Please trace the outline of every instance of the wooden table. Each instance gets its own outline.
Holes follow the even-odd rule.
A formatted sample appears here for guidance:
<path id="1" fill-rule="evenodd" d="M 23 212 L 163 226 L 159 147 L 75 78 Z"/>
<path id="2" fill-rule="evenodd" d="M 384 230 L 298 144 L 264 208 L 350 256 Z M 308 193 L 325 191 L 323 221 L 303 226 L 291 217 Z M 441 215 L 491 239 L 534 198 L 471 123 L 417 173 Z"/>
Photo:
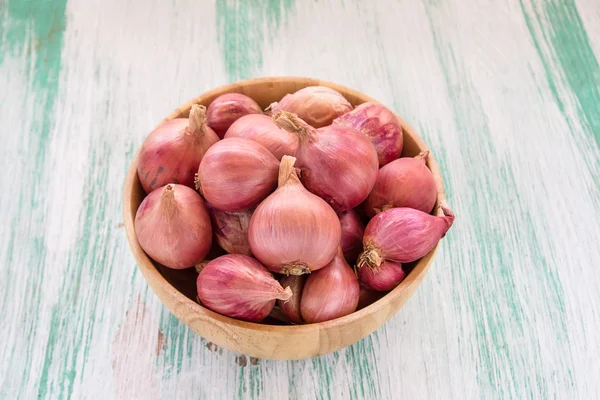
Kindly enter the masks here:
<path id="1" fill-rule="evenodd" d="M 599 0 L 458 0 L 346 1 L 273 0 L 269 1 L 57 0 L 52 1 L 4 0 L 0 5 L 0 127 L 2 134 L 0 277 L 0 399 L 145 399 L 234 398 L 361 399 L 592 399 L 600 397 L 600 6 Z M 209 344 L 175 319 L 147 287 L 130 254 L 122 223 L 121 198 L 126 168 L 148 131 L 175 106 L 211 88 L 238 79 L 267 75 L 297 75 L 327 79 L 358 89 L 390 106 L 418 129 L 438 158 L 457 220 L 443 244 L 430 274 L 407 305 L 384 327 L 357 344 L 329 356 L 295 362 L 277 362 L 247 358 Z"/>

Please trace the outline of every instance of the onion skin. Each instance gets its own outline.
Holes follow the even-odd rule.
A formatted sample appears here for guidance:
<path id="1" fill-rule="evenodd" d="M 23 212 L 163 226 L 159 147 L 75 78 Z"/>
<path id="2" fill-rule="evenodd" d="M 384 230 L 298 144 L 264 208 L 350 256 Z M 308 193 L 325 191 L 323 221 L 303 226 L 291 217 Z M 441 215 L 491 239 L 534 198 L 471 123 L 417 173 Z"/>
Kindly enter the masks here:
<path id="1" fill-rule="evenodd" d="M 352 269 L 345 260 L 342 252 L 341 247 L 333 260 L 325 267 L 309 275 L 303 289 L 300 308 L 303 320 L 307 323 L 314 323 L 326 321 L 345 316 L 355 311 L 358 304 L 360 288 L 356 277 Z"/>
<path id="2" fill-rule="evenodd" d="M 364 205 L 367 216 L 372 217 L 379 212 L 395 207 L 407 207 L 430 213 L 434 207 L 437 197 L 437 190 L 434 176 L 426 166 L 426 162 L 429 152 L 425 151 L 413 158 L 401 158 L 390 163 L 379 170 L 376 182 Z"/>
<path id="3" fill-rule="evenodd" d="M 248 236 L 251 250 L 256 258 L 271 271 L 288 275 L 299 275 L 317 270 L 328 264 L 336 253 L 341 237 L 341 229 L 339 220 L 334 210 L 321 199 L 307 191 L 299 181 L 294 167 L 295 157 L 283 156 L 279 173 L 279 188 L 257 207 L 251 218 Z"/>
<path id="4" fill-rule="evenodd" d="M 402 270 L 402 265 L 393 261 L 383 260 L 380 266 L 373 268 L 373 269 L 365 265 L 358 269 L 358 278 L 361 285 L 368 289 L 378 291 L 388 291 L 394 288 L 406 277 L 406 273 Z"/>
<path id="5" fill-rule="evenodd" d="M 265 147 L 254 141 L 242 138 L 228 138 L 220 141 L 209 149 L 203 158 L 198 170 L 199 189 L 206 200 L 214 207 L 223 211 L 239 211 L 251 208 L 257 205 L 277 188 L 277 182 L 279 162 Z"/>
<path id="6" fill-rule="evenodd" d="M 398 159 L 402 153 L 403 145 L 403 131 L 396 116 L 388 109 L 383 105 L 370 102 L 366 102 L 358 106 L 353 110 L 335 119 L 332 124 L 337 125 L 350 127 L 359 131 L 370 139 L 377 151 L 380 168 L 394 160 Z"/>
<path id="7" fill-rule="evenodd" d="M 222 249 L 231 254 L 241 254 L 251 256 L 252 254 L 249 246 L 248 237 L 248 232 L 249 222 L 252 215 L 253 209 L 234 212 L 227 212 L 219 210 L 213 207 L 207 202 L 204 203 L 210 216 L 212 228 L 216 241 Z"/>
<path id="8" fill-rule="evenodd" d="M 205 106 L 193 105 L 190 114 L 190 118 L 179 118 L 164 122 L 150 133 L 144 141 L 140 152 L 137 173 L 143 188 L 146 193 L 170 183 L 182 184 L 194 189 L 194 175 L 206 151 L 219 140 L 214 131 L 206 125 Z"/>
<path id="9" fill-rule="evenodd" d="M 264 146 L 279 160 L 285 155 L 295 156 L 298 145 L 298 137 L 294 134 L 278 127 L 271 116 L 259 114 L 250 114 L 240 118 L 231 125 L 224 137 L 226 138 L 235 137 L 241 137 L 256 141 Z"/>
<path id="10" fill-rule="evenodd" d="M 289 321 L 296 324 L 302 324 L 303 322 L 300 309 L 301 298 L 304 285 L 306 281 L 307 275 L 290 275 L 288 276 L 284 276 L 280 281 L 281 287 L 289 287 L 292 291 L 292 296 L 288 301 L 281 300 L 277 300 L 277 303 L 284 314 Z"/>
<path id="11" fill-rule="evenodd" d="M 270 273 L 256 260 L 248 256 L 236 254 L 227 254 L 211 261 L 204 267 L 198 276 L 197 283 L 198 297 L 203 305 L 216 312 L 227 316 L 247 321 L 258 322 L 264 319 L 272 310 L 277 299 L 286 300 L 293 296 L 290 288 L 284 289 Z"/>
<path id="12" fill-rule="evenodd" d="M 330 125 L 334 119 L 352 110 L 352 106 L 338 91 L 322 86 L 310 86 L 299 90 L 292 94 L 288 94 L 281 99 L 279 103 L 273 103 L 270 107 L 272 114 L 274 115 L 281 111 L 285 111 L 296 114 L 303 120 L 313 127 L 318 128 Z"/>
<path id="13" fill-rule="evenodd" d="M 207 115 L 208 125 L 212 128 L 219 138 L 223 138 L 227 131 L 234 122 L 241 117 L 250 114 L 262 114 L 262 109 L 254 100 L 247 96 L 237 93 L 228 93 L 217 97 L 209 104 Z"/>
<path id="14" fill-rule="evenodd" d="M 342 234 L 341 235 L 341 244 L 345 259 L 349 264 L 354 264 L 359 255 L 362 250 L 362 241 L 364 233 L 364 227 L 358 214 L 352 209 L 340 212 L 337 212 L 340 222 Z"/>
<path id="15" fill-rule="evenodd" d="M 374 303 L 380 299 L 385 296 L 386 293 L 367 289 L 360 285 L 359 299 L 358 303 L 357 310 L 360 310 Z"/>
<path id="16" fill-rule="evenodd" d="M 169 184 L 151 192 L 142 202 L 137 211 L 134 224 L 137 240 L 144 251 L 155 261 L 167 267 L 174 269 L 184 269 L 192 266 L 203 260 L 210 250 L 212 243 L 212 232 L 209 216 L 204 206 L 203 200 L 195 191 L 183 185 L 175 184 Z"/>
<path id="17" fill-rule="evenodd" d="M 324 199 L 328 203 L 337 211 L 343 211 L 356 207 L 364 201 L 371 191 L 377 178 L 378 166 L 377 154 L 374 147 L 367 137 L 352 128 L 337 126 L 328 126 L 317 130 L 306 130 L 304 137 L 300 137 L 300 143 L 296 155 L 298 162 L 297 166 L 301 169 L 302 182 L 309 191 Z"/>
<path id="18" fill-rule="evenodd" d="M 359 257 L 357 264 L 358 269 L 368 265 L 372 270 L 380 266 L 384 260 L 406 263 L 418 260 L 432 250 L 453 224 L 455 216 L 443 201 L 440 206 L 444 214 L 443 217 L 434 216 L 411 208 L 393 208 L 377 214 L 367 225 L 363 239 L 364 250 Z"/>

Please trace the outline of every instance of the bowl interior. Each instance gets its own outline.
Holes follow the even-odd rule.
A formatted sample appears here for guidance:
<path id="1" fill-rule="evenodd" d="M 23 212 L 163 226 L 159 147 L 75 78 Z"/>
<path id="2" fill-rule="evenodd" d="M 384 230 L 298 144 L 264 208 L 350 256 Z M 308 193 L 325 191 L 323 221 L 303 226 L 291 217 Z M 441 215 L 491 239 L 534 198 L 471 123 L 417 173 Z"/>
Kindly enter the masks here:
<path id="1" fill-rule="evenodd" d="M 197 274 L 194 268 L 183 270 L 174 270 L 163 266 L 150 259 L 139 246 L 133 226 L 136 212 L 145 195 L 136 173 L 138 157 L 136 154 L 129 171 L 124 192 L 124 216 L 129 242 L 139 267 L 152 288 L 177 317 L 189 324 L 190 314 L 201 314 L 225 324 L 252 330 L 262 330 L 270 326 L 283 332 L 301 329 L 314 325 L 325 328 L 348 324 L 376 312 L 386 303 L 392 302 L 399 308 L 420 283 L 438 246 L 417 262 L 405 265 L 410 272 L 403 282 L 381 299 L 367 307 L 347 316 L 322 323 L 298 326 L 284 325 L 277 320 L 268 318 L 259 324 L 241 321 L 220 315 L 199 305 L 196 301 L 196 289 L 195 285 Z M 253 79 L 223 86 L 210 91 L 180 106 L 160 122 L 176 118 L 187 118 L 192 105 L 197 103 L 207 106 L 220 94 L 235 92 L 244 94 L 252 98 L 264 109 L 272 103 L 281 99 L 285 94 L 292 93 L 307 86 L 318 85 L 328 86 L 338 91 L 354 106 L 370 101 L 377 101 L 355 90 L 329 82 L 315 79 L 290 77 L 274 77 Z M 419 136 L 402 118 L 397 117 L 404 130 L 404 143 L 402 156 L 414 156 L 428 148 Z M 433 155 L 429 156 L 428 165 L 436 181 L 438 192 L 437 203 L 445 198 L 441 176 Z M 210 259 L 224 253 L 215 244 L 208 257 Z M 178 308 L 174 308 L 162 296 L 166 294 L 177 300 Z M 435 214 L 441 216 L 436 203 Z M 178 307 L 185 307 L 183 311 Z"/>

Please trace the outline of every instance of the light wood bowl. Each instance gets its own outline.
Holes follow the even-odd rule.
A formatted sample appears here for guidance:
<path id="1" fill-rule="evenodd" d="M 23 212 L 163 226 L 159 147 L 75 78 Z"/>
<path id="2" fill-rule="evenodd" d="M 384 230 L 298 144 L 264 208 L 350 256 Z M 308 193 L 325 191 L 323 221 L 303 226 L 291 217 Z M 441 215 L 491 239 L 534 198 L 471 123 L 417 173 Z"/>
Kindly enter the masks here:
<path id="1" fill-rule="evenodd" d="M 197 275 L 193 267 L 187 270 L 172 270 L 155 263 L 142 249 L 137 240 L 134 228 L 134 220 L 138 207 L 145 196 L 137 175 L 138 152 L 132 162 L 127 175 L 124 189 L 123 208 L 126 231 L 129 243 L 140 270 L 154 292 L 175 316 L 207 340 L 232 351 L 259 358 L 288 360 L 301 359 L 327 354 L 348 346 L 367 336 L 381 326 L 401 308 L 420 284 L 429 268 L 437 248 L 418 261 L 402 283 L 378 301 L 347 316 L 326 322 L 303 325 L 283 325 L 245 322 L 221 315 L 200 305 L 194 300 L 196 296 L 195 281 Z M 216 88 L 178 107 L 160 123 L 179 117 L 187 117 L 193 104 L 209 105 L 212 100 L 225 93 L 238 92 L 253 98 L 263 109 L 273 102 L 281 99 L 284 95 L 308 86 L 321 85 L 336 89 L 354 106 L 368 101 L 377 101 L 355 90 L 333 83 L 315 79 L 296 77 L 269 77 L 242 81 Z M 428 148 L 415 130 L 402 119 L 397 117 L 404 130 L 404 145 L 403 156 L 413 156 Z M 445 198 L 443 183 L 438 166 L 431 153 L 427 164 L 435 177 L 438 193 L 438 203 Z M 435 205 L 436 215 L 443 215 Z"/>

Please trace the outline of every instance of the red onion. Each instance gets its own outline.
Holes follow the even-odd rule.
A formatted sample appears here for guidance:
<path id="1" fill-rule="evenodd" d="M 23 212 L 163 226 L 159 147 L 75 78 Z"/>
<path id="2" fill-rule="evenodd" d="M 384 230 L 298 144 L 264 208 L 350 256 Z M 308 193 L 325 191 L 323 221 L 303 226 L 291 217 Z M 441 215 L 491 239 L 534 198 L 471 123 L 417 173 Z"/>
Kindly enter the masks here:
<path id="1" fill-rule="evenodd" d="M 285 274 L 299 275 L 322 268 L 332 260 L 340 243 L 341 233 L 340 223 L 336 214 L 323 200 L 307 191 L 299 181 L 294 167 L 295 157 L 283 156 L 279 172 L 279 188 L 257 207 L 251 218 L 248 236 L 251 250 L 256 258 L 272 271 Z"/>
<path id="2" fill-rule="evenodd" d="M 382 105 L 374 103 L 368 102 L 358 106 L 353 110 L 335 119 L 332 124 L 354 128 L 368 137 L 374 145 L 378 154 L 379 166 L 381 167 L 400 157 L 403 146 L 403 132 L 396 116 L 388 109 Z"/>
<path id="3" fill-rule="evenodd" d="M 323 268 L 310 274 L 303 288 L 300 308 L 303 320 L 308 323 L 312 323 L 321 322 L 345 316 L 355 311 L 358 305 L 359 293 L 359 285 L 356 277 L 352 269 L 345 260 L 340 246 L 337 254 L 329 264 Z"/>
<path id="4" fill-rule="evenodd" d="M 376 182 L 371 192 L 365 202 L 365 212 L 370 218 L 377 213 L 393 207 L 407 207 L 430 213 L 435 205 L 437 194 L 436 184 L 432 172 L 426 167 L 426 162 L 429 152 L 425 151 L 413 158 L 400 158 L 390 163 L 379 170 Z"/>
<path id="5" fill-rule="evenodd" d="M 290 275 L 288 276 L 284 276 L 280 281 L 281 287 L 289 287 L 292 291 L 292 297 L 286 301 L 282 300 L 278 300 L 277 303 L 284 314 L 291 323 L 300 324 L 303 322 L 300 310 L 301 297 L 307 275 Z"/>
<path id="6" fill-rule="evenodd" d="M 281 111 L 285 111 L 296 114 L 303 120 L 312 126 L 318 128 L 330 125 L 335 118 L 352 110 L 352 106 L 338 91 L 322 86 L 310 86 L 299 90 L 292 94 L 285 95 L 278 103 L 274 103 L 270 106 L 271 112 L 274 115 Z"/>
<path id="7" fill-rule="evenodd" d="M 358 303 L 357 310 L 360 310 L 372 304 L 382 298 L 386 293 L 381 292 L 367 289 L 360 285 L 359 299 Z"/>
<path id="8" fill-rule="evenodd" d="M 138 242 L 144 251 L 153 259 L 164 266 L 175 269 L 182 269 L 190 267 L 202 261 L 209 251 L 212 244 L 212 233 L 209 216 L 204 206 L 203 200 L 199 194 L 186 186 L 177 184 L 169 184 L 151 192 L 142 202 L 137 211 L 135 219 L 135 230 Z"/>
<path id="9" fill-rule="evenodd" d="M 364 251 L 359 257 L 357 267 L 361 268 L 367 265 L 373 270 L 382 265 L 383 260 L 388 260 L 403 263 L 411 262 L 419 259 L 429 253 L 452 226 L 455 216 L 444 202 L 440 206 L 444 214 L 443 217 L 434 216 L 411 208 L 393 208 L 377 214 L 367 225 L 363 240 Z"/>
<path id="10" fill-rule="evenodd" d="M 193 105 L 190 112 L 189 118 L 179 118 L 167 121 L 151 132 L 145 140 L 140 151 L 137 172 L 142 186 L 146 193 L 170 183 L 182 184 L 194 188 L 194 175 L 200 162 L 208 148 L 219 140 L 218 136 L 206 124 L 206 107 L 199 105 Z"/>
<path id="11" fill-rule="evenodd" d="M 225 135 L 225 138 L 234 137 L 241 137 L 253 140 L 263 145 L 280 161 L 284 154 L 294 156 L 298 146 L 298 137 L 294 134 L 277 126 L 272 117 L 265 115 L 251 114 L 242 117 L 233 123 Z"/>
<path id="12" fill-rule="evenodd" d="M 279 164 L 278 160 L 262 145 L 249 139 L 239 138 L 228 138 L 220 141 L 209 149 L 203 158 L 198 170 L 199 188 L 205 199 L 214 207 L 223 211 L 238 211 L 248 209 L 257 205 L 276 188 Z"/>
<path id="13" fill-rule="evenodd" d="M 358 279 L 363 286 L 369 289 L 379 291 L 389 291 L 395 287 L 406 277 L 406 273 L 404 272 L 400 263 L 386 260 L 382 260 L 381 265 L 372 267 L 368 265 L 357 266 L 358 272 Z"/>
<path id="14" fill-rule="evenodd" d="M 302 182 L 309 191 L 327 201 L 334 209 L 341 211 L 350 209 L 360 204 L 368 195 L 374 186 L 377 175 L 378 167 L 377 154 L 374 147 L 368 138 L 351 128 L 336 126 L 329 126 L 319 129 L 315 129 L 296 116 L 288 113 L 287 118 L 275 121 L 279 126 L 298 135 L 300 142 L 296 155 L 301 173 Z"/>
<path id="15" fill-rule="evenodd" d="M 197 284 L 198 297 L 203 305 L 214 311 L 227 316 L 253 322 L 258 322 L 265 318 L 272 310 L 277 299 L 288 300 L 293 294 L 289 287 L 285 289 L 277 281 L 259 262 L 248 256 L 236 254 L 229 254 L 217 258 L 209 262 L 198 275 Z"/>
<path id="16" fill-rule="evenodd" d="M 340 221 L 342 234 L 341 237 L 341 244 L 345 259 L 348 263 L 353 264 L 362 250 L 362 240 L 364 233 L 364 227 L 358 214 L 352 209 L 337 213 Z"/>
<path id="17" fill-rule="evenodd" d="M 248 241 L 248 232 L 249 222 L 252 215 L 253 209 L 246 210 L 235 212 L 229 212 L 221 211 L 211 206 L 207 201 L 205 204 L 211 218 L 212 228 L 217 242 L 222 249 L 231 254 L 240 254 L 252 256 Z"/>
<path id="18" fill-rule="evenodd" d="M 233 123 L 240 117 L 250 114 L 262 114 L 262 109 L 254 100 L 247 96 L 237 93 L 229 93 L 217 97 L 209 105 L 207 114 L 208 124 L 220 138 L 223 138 L 226 132 Z"/>

